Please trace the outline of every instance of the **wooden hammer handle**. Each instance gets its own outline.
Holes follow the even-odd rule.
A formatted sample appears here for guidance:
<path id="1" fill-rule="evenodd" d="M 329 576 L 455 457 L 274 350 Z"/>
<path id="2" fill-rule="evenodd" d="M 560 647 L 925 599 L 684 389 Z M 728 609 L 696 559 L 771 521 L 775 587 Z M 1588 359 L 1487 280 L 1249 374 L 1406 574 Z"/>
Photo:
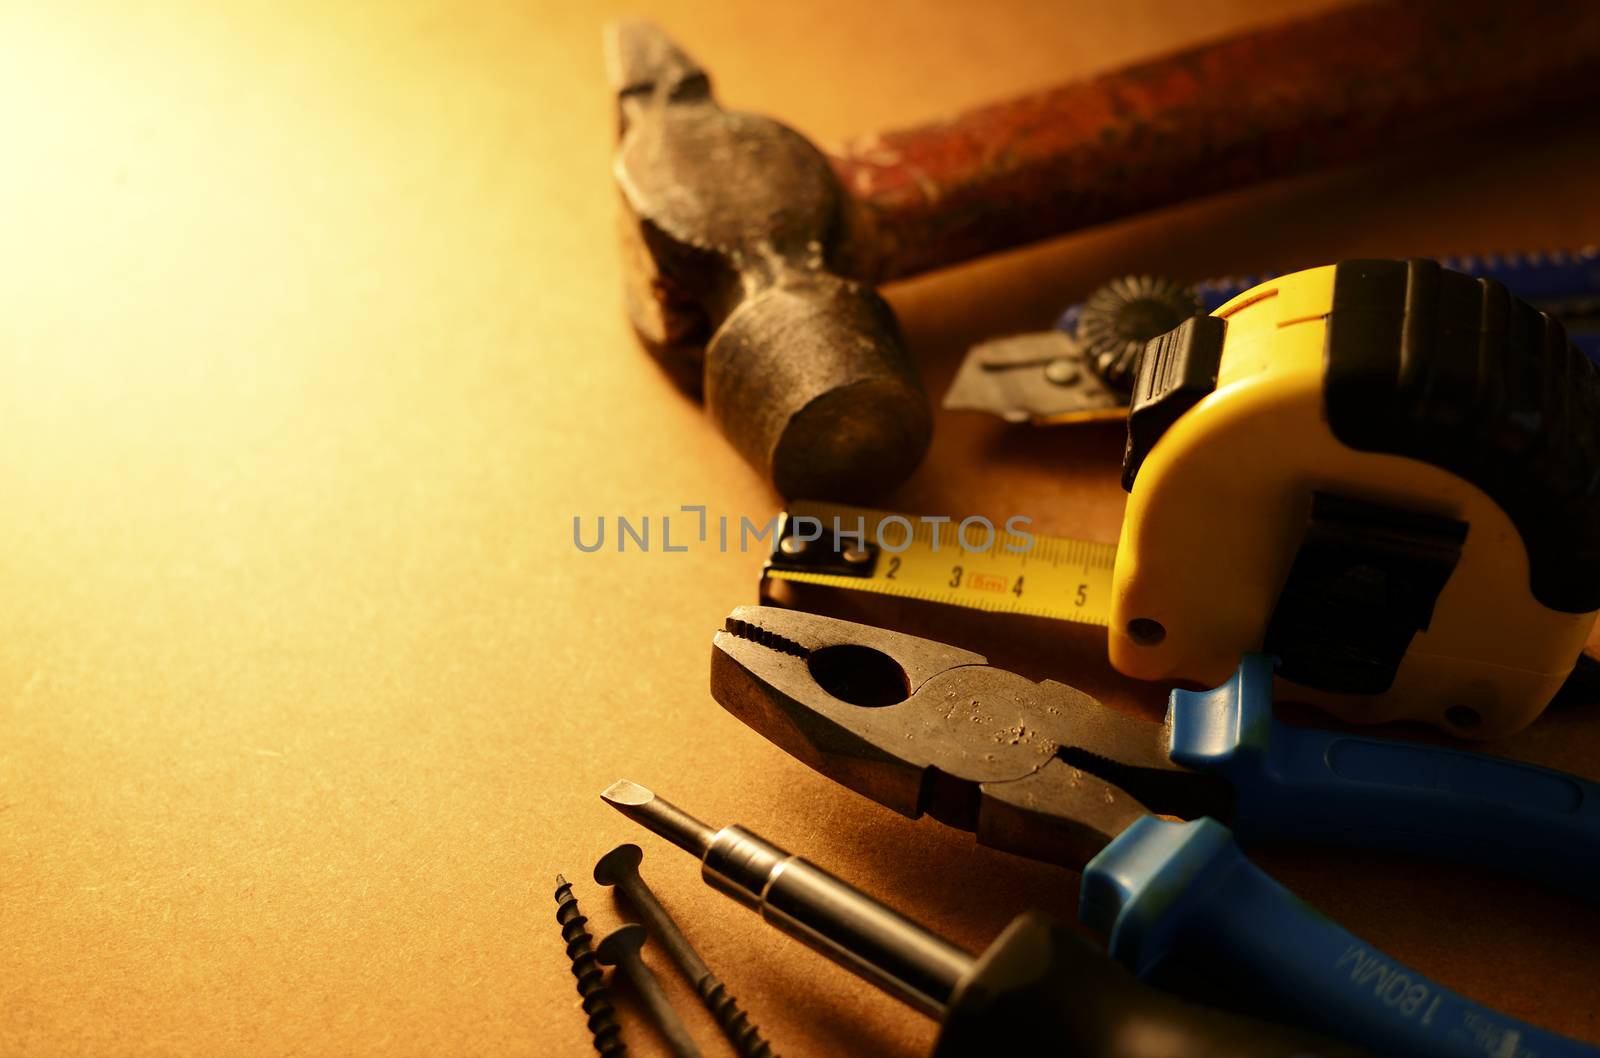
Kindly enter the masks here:
<path id="1" fill-rule="evenodd" d="M 1499 0 L 1377 0 L 1225 39 L 1112 73 L 970 111 L 948 120 L 857 141 L 832 161 L 847 196 L 849 234 L 841 266 L 860 279 L 880 281 L 922 272 L 1112 219 L 1255 182 L 1354 161 L 1422 139 L 1473 126 L 1575 106 L 1600 95 L 1600 4 L 1579 0 L 1522 4 Z"/>

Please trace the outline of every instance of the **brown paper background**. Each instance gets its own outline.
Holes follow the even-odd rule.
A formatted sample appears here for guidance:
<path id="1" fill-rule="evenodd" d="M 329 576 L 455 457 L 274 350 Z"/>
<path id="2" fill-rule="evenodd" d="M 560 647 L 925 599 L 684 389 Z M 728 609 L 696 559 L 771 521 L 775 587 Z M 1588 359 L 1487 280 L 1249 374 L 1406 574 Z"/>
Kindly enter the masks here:
<path id="1" fill-rule="evenodd" d="M 0 13 L 0 945 L 0 1053 L 20 1055 L 584 1054 L 589 1046 L 552 915 L 552 875 L 568 871 L 599 930 L 618 920 L 588 866 L 618 840 L 640 840 L 648 874 L 711 962 L 787 1056 L 924 1054 L 934 1028 L 701 886 L 691 862 L 602 807 L 596 792 L 622 775 L 648 784 L 713 822 L 743 821 L 978 949 L 1025 905 L 1071 916 L 1077 876 L 984 850 L 934 822 L 912 823 L 840 791 L 726 716 L 706 695 L 708 638 L 727 608 L 753 599 L 755 555 L 577 553 L 572 516 L 658 515 L 686 504 L 764 518 L 774 498 L 637 349 L 621 315 L 608 158 L 613 120 L 598 47 L 603 5 L 465 2 L 7 5 Z M 1534 129 L 1185 207 L 897 287 L 889 292 L 936 395 L 969 341 L 1038 324 L 1111 273 L 1155 267 L 1190 277 L 1374 255 L 1569 245 L 1600 238 L 1600 127 L 1576 111 Z M 823 144 L 1090 72 L 1316 3 L 705 4 L 667 0 L 644 6 L 710 67 L 728 104 L 778 114 Z M 1470 872 L 1377 857 L 1279 851 L 1261 858 L 1276 875 L 1379 946 L 1475 997 L 1595 1042 L 1600 918 L 1583 902 Z M 888 504 L 917 512 L 1031 514 L 1041 530 L 1113 540 L 1121 509 L 1115 431 L 1032 433 L 973 416 L 941 415 L 930 460 Z M 1095 636 L 1012 626 L 973 615 L 900 614 L 1033 672 L 1081 683 L 1124 706 L 1154 709 L 1160 693 L 1109 676 Z M 1600 711 L 1555 713 L 1499 750 L 1599 778 Z M 727 1053 L 671 974 L 667 978 L 709 1055 Z M 633 1019 L 636 1053 L 662 1053 Z"/>

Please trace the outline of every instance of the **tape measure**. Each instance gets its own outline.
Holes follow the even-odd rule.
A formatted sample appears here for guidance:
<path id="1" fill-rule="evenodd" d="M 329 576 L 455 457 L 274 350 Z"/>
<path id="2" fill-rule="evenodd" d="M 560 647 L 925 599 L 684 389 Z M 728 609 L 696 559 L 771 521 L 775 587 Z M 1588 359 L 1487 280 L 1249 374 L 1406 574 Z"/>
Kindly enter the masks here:
<path id="1" fill-rule="evenodd" d="M 764 576 L 1104 625 L 1112 666 L 1134 678 L 1222 683 L 1246 651 L 1265 650 L 1281 658 L 1279 695 L 1314 704 L 1355 723 L 1415 719 L 1466 737 L 1500 737 L 1537 717 L 1571 673 L 1600 612 L 1600 369 L 1570 344 L 1561 324 L 1509 294 L 1502 285 L 1415 261 L 1349 261 L 1269 280 L 1151 341 L 1140 358 L 1130 411 L 1122 482 L 1130 494 L 1118 547 L 1010 531 L 976 535 L 968 525 L 843 507 L 796 506 L 788 517 Z"/>
<path id="2" fill-rule="evenodd" d="M 1110 619 L 1115 545 L 1032 533 L 1016 518 L 1001 526 L 979 515 L 962 519 L 907 515 L 849 506 L 796 502 L 784 513 L 762 580 L 774 579 L 892 595 L 992 612 L 1016 613 L 1105 627 Z"/>

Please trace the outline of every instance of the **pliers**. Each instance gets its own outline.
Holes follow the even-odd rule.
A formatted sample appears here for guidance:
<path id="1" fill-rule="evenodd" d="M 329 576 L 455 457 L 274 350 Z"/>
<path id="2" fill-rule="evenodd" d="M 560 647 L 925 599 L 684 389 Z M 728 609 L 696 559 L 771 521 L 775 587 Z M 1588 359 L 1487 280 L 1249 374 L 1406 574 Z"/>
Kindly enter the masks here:
<path id="1" fill-rule="evenodd" d="M 1106 938 L 1111 955 L 1147 979 L 1204 977 L 1215 989 L 1270 1005 L 1299 1022 L 1394 1056 L 1547 1058 L 1600 1055 L 1600 1050 L 1513 1019 L 1455 994 L 1382 954 L 1301 902 L 1244 857 L 1235 843 L 1287 838 L 1383 848 L 1478 862 L 1591 894 L 1600 878 L 1600 785 L 1544 768 L 1452 749 L 1283 725 L 1271 715 L 1273 658 L 1248 654 L 1231 680 L 1210 691 L 1173 690 L 1164 724 L 1117 712 L 1066 684 L 1031 679 L 987 664 L 982 655 L 902 633 L 776 607 L 739 607 L 714 639 L 711 688 L 718 703 L 789 753 L 836 781 L 912 818 L 925 814 L 973 833 L 986 845 L 1082 871 L 1079 918 Z"/>

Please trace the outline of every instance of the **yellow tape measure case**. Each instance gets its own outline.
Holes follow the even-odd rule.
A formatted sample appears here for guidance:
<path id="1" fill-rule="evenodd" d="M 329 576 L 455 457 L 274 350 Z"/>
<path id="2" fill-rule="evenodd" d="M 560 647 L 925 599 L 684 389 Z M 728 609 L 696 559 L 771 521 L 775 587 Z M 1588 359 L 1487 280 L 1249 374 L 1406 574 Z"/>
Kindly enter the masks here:
<path id="1" fill-rule="evenodd" d="M 1353 261 L 1285 276 L 1247 291 L 1206 317 L 1192 319 L 1147 347 L 1132 403 L 1123 481 L 1130 494 L 1114 571 L 1109 628 L 1111 661 L 1123 673 L 1145 679 L 1186 678 L 1215 685 L 1231 674 L 1242 652 L 1264 648 L 1280 655 L 1284 692 L 1357 722 L 1416 719 L 1477 739 L 1515 732 L 1539 714 L 1572 669 L 1600 610 L 1600 371 L 1567 341 L 1561 326 L 1493 283 L 1443 270 L 1431 262 Z"/>

